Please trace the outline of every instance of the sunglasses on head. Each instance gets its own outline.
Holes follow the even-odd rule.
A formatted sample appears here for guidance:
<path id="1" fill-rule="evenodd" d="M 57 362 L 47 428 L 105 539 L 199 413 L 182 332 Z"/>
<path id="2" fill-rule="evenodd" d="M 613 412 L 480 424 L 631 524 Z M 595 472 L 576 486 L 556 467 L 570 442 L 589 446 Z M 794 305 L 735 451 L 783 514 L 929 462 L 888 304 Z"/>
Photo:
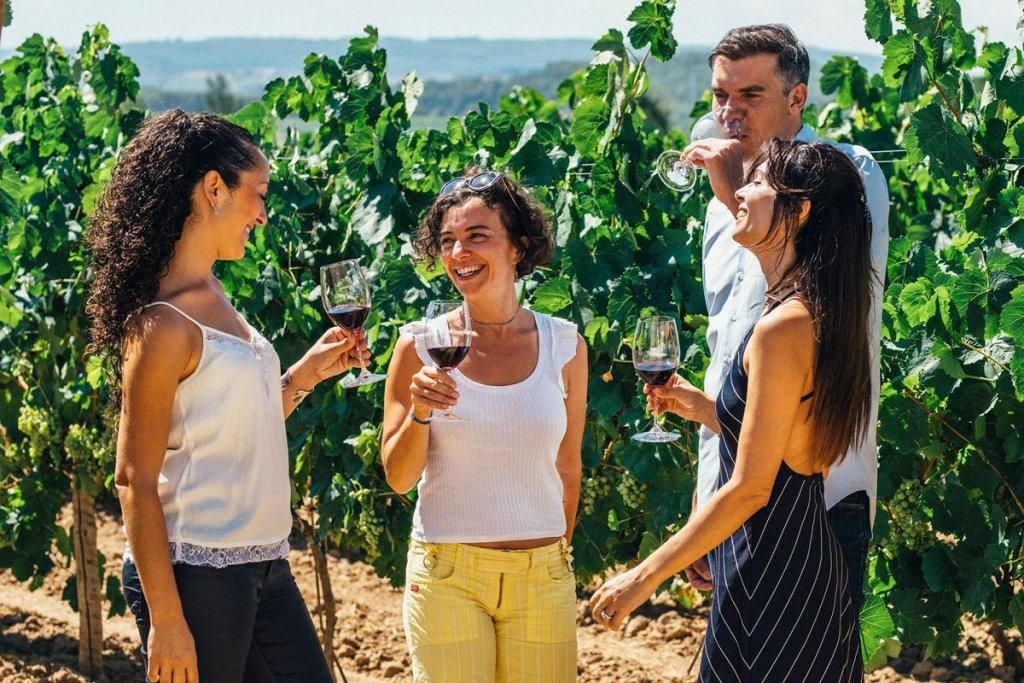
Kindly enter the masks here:
<path id="1" fill-rule="evenodd" d="M 461 176 L 453 179 L 445 183 L 439 192 L 439 196 L 443 196 L 459 189 L 465 187 L 474 192 L 482 192 L 504 178 L 504 174 L 499 172 L 487 171 L 471 176 Z"/>

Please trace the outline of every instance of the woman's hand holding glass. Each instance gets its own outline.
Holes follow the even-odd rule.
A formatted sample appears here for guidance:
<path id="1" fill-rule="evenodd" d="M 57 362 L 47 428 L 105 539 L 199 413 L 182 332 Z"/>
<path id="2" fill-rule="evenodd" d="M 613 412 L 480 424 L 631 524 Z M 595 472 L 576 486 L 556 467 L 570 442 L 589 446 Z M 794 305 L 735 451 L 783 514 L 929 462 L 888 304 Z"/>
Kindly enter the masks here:
<path id="1" fill-rule="evenodd" d="M 425 419 L 435 410 L 442 410 L 446 411 L 457 403 L 459 396 L 454 379 L 445 371 L 432 365 L 424 365 L 419 371 L 414 374 L 409 388 L 412 402 L 413 413 L 420 419 Z"/>
<path id="2" fill-rule="evenodd" d="M 321 291 L 324 308 L 331 320 L 340 328 L 350 333 L 362 333 L 362 327 L 369 314 L 371 305 L 371 292 L 364 273 L 356 260 L 347 260 L 321 267 Z M 361 373 L 355 377 L 346 377 L 342 382 L 342 386 L 347 389 L 377 382 L 385 379 L 387 375 L 371 373 L 367 370 L 366 357 L 361 357 L 360 361 Z"/>
<path id="3" fill-rule="evenodd" d="M 634 368 L 646 386 L 664 384 L 674 373 L 679 364 L 680 348 L 677 328 L 674 318 L 659 316 L 652 316 L 640 319 L 637 323 L 633 344 L 633 361 Z M 633 440 L 648 443 L 666 443 L 680 438 L 680 434 L 663 430 L 658 421 L 660 406 L 654 403 L 652 426 L 648 431 L 633 434 Z"/>
<path id="4" fill-rule="evenodd" d="M 362 362 L 369 360 L 369 351 L 363 329 L 348 331 L 336 326 L 328 329 L 321 336 L 307 351 L 291 372 L 293 381 L 299 382 L 300 388 L 307 389 L 324 380 L 362 366 Z M 310 387 L 303 385 L 299 378 L 309 379 Z"/>
<path id="5" fill-rule="evenodd" d="M 657 410 L 670 412 L 688 420 L 701 423 L 717 433 L 718 425 L 715 410 L 715 400 L 676 373 L 663 385 L 659 386 L 645 384 L 644 389 L 647 399 L 648 408 L 653 412 Z"/>

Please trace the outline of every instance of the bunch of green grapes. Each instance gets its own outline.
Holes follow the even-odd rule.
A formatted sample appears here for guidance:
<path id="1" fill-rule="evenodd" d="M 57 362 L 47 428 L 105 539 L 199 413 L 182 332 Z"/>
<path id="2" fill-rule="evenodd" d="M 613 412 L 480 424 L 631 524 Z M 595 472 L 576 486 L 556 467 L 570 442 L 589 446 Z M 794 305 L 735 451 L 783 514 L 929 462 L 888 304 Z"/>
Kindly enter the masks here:
<path id="1" fill-rule="evenodd" d="M 631 509 L 638 509 L 642 507 L 645 497 L 645 487 L 628 471 L 624 471 L 618 484 L 617 489 L 627 507 Z"/>
<path id="2" fill-rule="evenodd" d="M 593 514 L 595 502 L 600 498 L 606 497 L 610 493 L 612 485 L 612 481 L 610 477 L 603 473 L 595 473 L 593 476 L 585 477 L 581 483 L 581 492 L 584 514 L 588 515 Z"/>
<path id="3" fill-rule="evenodd" d="M 365 549 L 369 557 L 376 557 L 379 553 L 379 540 L 384 531 L 384 525 L 385 521 L 373 504 L 374 490 L 365 488 L 354 492 L 352 496 L 361 505 L 357 521 L 357 528 L 365 542 Z"/>
<path id="4" fill-rule="evenodd" d="M 890 533 L 883 545 L 894 551 L 902 546 L 916 553 L 923 553 L 935 545 L 935 535 L 928 521 L 918 516 L 923 492 L 923 485 L 918 479 L 911 479 L 903 482 L 898 490 L 890 499 L 887 506 L 890 517 Z"/>
<path id="5" fill-rule="evenodd" d="M 109 456 L 109 446 L 101 437 L 99 430 L 75 423 L 70 426 L 64 441 L 64 449 L 73 462 L 80 464 L 93 466 Z"/>
<path id="6" fill-rule="evenodd" d="M 47 453 L 55 431 L 53 421 L 49 415 L 41 409 L 24 403 L 20 409 L 18 420 L 18 429 L 28 437 L 29 453 L 32 459 L 37 460 Z"/>

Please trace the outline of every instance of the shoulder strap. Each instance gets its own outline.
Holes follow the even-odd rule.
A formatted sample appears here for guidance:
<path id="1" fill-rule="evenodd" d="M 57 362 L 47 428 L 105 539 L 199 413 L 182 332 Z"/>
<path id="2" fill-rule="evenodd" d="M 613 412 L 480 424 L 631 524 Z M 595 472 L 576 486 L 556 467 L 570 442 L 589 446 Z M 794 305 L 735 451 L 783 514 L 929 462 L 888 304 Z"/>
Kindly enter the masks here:
<path id="1" fill-rule="evenodd" d="M 202 324 L 173 304 L 165 301 L 155 301 L 144 306 L 143 309 L 158 305 L 163 305 L 169 307 L 185 318 L 190 321 L 201 329 L 208 327 Z"/>

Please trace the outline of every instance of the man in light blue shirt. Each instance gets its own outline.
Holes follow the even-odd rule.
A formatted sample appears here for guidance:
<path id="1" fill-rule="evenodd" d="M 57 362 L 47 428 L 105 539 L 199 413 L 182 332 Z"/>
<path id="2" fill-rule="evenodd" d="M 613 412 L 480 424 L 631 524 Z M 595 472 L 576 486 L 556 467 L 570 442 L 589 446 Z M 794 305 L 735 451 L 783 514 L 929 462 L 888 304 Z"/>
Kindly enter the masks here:
<path id="1" fill-rule="evenodd" d="M 739 345 L 760 315 L 765 301 L 766 284 L 756 257 L 732 239 L 738 201 L 734 198 L 763 143 L 775 137 L 808 141 L 819 139 L 812 129 L 802 123 L 802 113 L 807 101 L 809 61 L 806 49 L 784 25 L 760 25 L 733 29 L 720 41 L 709 57 L 715 106 L 736 137 L 728 140 L 708 139 L 692 143 L 683 151 L 694 164 L 706 169 L 715 196 L 707 209 L 703 248 L 703 284 L 709 317 L 707 336 L 711 356 L 703 393 L 677 376 L 664 392 L 670 410 L 706 424 Z M 873 400 L 868 430 L 862 443 L 831 469 L 824 485 L 831 526 L 841 544 L 852 578 L 849 592 L 858 611 L 864 598 L 861 584 L 874 515 L 877 477 L 876 427 L 878 406 L 881 307 L 888 242 L 888 194 L 886 180 L 868 151 L 859 146 L 838 145 L 849 155 L 862 174 L 872 226 L 871 258 L 876 277 L 872 278 L 872 311 L 869 327 L 872 343 Z M 704 504 L 716 490 L 719 464 L 719 437 L 705 426 L 701 426 L 696 505 Z M 706 590 L 711 587 L 707 563 L 703 559 L 685 570 L 694 586 Z"/>

